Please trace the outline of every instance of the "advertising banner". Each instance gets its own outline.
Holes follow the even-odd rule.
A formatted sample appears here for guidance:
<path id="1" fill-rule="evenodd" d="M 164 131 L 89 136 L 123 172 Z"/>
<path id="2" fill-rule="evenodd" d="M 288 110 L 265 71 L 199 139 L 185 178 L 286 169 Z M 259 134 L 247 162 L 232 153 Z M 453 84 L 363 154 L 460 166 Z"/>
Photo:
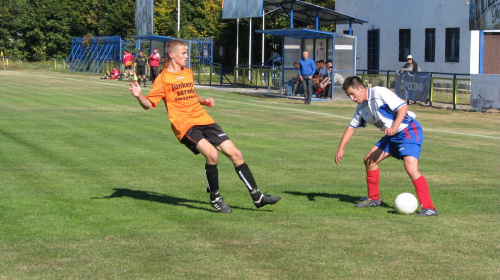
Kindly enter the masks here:
<path id="1" fill-rule="evenodd" d="M 249 18 L 259 18 L 263 16 L 263 6 L 264 0 L 224 0 L 222 3 L 222 19 L 226 19 Z"/>
<path id="2" fill-rule="evenodd" d="M 500 0 L 470 0 L 469 19 L 469 30 L 491 30 L 500 29 Z"/>
<path id="3" fill-rule="evenodd" d="M 474 75 L 471 75 L 471 105 L 475 110 L 480 111 L 484 111 L 488 109 L 500 109 L 500 75 L 493 75 L 478 74 Z"/>
<path id="4" fill-rule="evenodd" d="M 407 100 L 426 102 L 429 98 L 430 89 L 431 81 L 431 73 L 413 72 L 406 72 L 402 73 L 398 72 L 396 74 L 396 94 L 401 98 Z"/>
<path id="5" fill-rule="evenodd" d="M 135 22 L 136 34 L 138 36 L 146 36 L 153 35 L 153 25 L 154 9 L 153 5 L 154 5 L 153 0 L 136 0 Z"/>

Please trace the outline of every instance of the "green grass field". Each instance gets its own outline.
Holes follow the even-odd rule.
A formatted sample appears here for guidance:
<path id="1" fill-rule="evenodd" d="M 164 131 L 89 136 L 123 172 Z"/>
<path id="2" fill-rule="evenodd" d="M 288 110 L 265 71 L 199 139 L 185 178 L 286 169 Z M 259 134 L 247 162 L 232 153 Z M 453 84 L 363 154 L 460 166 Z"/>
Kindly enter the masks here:
<path id="1" fill-rule="evenodd" d="M 221 193 L 234 212 L 230 215 L 217 213 L 209 206 L 204 175 L 204 157 L 194 155 L 178 142 L 171 131 L 164 107 L 145 112 L 130 94 L 126 82 L 101 80 L 94 76 L 70 74 L 52 71 L 1 71 L 0 76 L 0 257 L 0 279 L 379 279 L 500 279 L 500 182 L 500 114 L 453 111 L 411 105 L 427 133 L 419 169 L 427 178 L 439 216 L 422 218 L 394 213 L 394 199 L 400 192 L 415 192 L 400 160 L 388 159 L 381 164 L 381 193 L 384 204 L 381 208 L 357 209 L 353 206 L 366 192 L 363 157 L 382 134 L 373 127 L 358 130 L 347 147 L 343 162 L 337 166 L 333 160 L 339 140 L 353 113 L 354 102 L 316 102 L 309 106 L 287 99 L 258 97 L 218 91 L 197 90 L 202 97 L 215 97 L 216 106 L 207 109 L 241 150 L 261 189 L 282 197 L 281 203 L 257 210 L 229 160 L 222 157 L 219 164 Z"/>

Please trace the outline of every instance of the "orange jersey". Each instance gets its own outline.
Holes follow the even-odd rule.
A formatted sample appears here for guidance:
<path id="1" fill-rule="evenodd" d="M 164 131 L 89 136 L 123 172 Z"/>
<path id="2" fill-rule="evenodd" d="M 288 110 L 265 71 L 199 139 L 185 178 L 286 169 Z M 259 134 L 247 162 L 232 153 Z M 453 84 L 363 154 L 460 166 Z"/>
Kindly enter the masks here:
<path id="1" fill-rule="evenodd" d="M 198 97 L 194 90 L 193 73 L 189 68 L 184 68 L 178 72 L 168 72 L 165 68 L 155 81 L 152 89 L 146 97 L 152 104 L 155 109 L 158 103 L 163 100 L 167 110 L 172 129 L 177 138 L 181 140 L 190 128 L 197 125 L 207 125 L 215 122 L 208 114 L 199 102 Z"/>

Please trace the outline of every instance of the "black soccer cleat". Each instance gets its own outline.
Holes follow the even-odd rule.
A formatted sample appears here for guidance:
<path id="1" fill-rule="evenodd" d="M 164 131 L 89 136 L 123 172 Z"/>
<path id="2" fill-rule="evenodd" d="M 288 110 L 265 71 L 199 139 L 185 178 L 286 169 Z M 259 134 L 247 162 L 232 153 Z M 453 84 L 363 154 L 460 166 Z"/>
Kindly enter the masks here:
<path id="1" fill-rule="evenodd" d="M 211 206 L 219 212 L 224 213 L 231 213 L 232 211 L 232 210 L 224 201 L 222 197 L 217 197 L 215 200 L 211 201 L 210 202 Z"/>
<path id="2" fill-rule="evenodd" d="M 259 200 L 258 201 L 254 201 L 254 205 L 258 208 L 264 207 L 266 205 L 271 204 L 275 204 L 280 201 L 281 197 L 277 196 L 273 196 L 265 194 L 262 194 Z"/>

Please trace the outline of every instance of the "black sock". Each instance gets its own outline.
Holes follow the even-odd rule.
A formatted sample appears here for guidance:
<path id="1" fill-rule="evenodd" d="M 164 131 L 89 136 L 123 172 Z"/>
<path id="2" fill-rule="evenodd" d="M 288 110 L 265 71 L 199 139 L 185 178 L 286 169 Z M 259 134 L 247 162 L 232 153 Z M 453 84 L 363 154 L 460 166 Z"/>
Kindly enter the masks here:
<path id="1" fill-rule="evenodd" d="M 218 172 L 217 165 L 209 165 L 207 162 L 205 165 L 205 172 L 207 183 L 207 190 L 210 194 L 210 200 L 214 200 L 218 197 L 220 197 L 219 190 L 219 185 Z"/>
<path id="2" fill-rule="evenodd" d="M 261 194 L 258 188 L 252 173 L 246 163 L 243 163 L 242 165 L 235 167 L 235 169 L 237 173 L 240 178 L 245 184 L 254 200 L 255 201 L 259 200 L 261 196 Z"/>

